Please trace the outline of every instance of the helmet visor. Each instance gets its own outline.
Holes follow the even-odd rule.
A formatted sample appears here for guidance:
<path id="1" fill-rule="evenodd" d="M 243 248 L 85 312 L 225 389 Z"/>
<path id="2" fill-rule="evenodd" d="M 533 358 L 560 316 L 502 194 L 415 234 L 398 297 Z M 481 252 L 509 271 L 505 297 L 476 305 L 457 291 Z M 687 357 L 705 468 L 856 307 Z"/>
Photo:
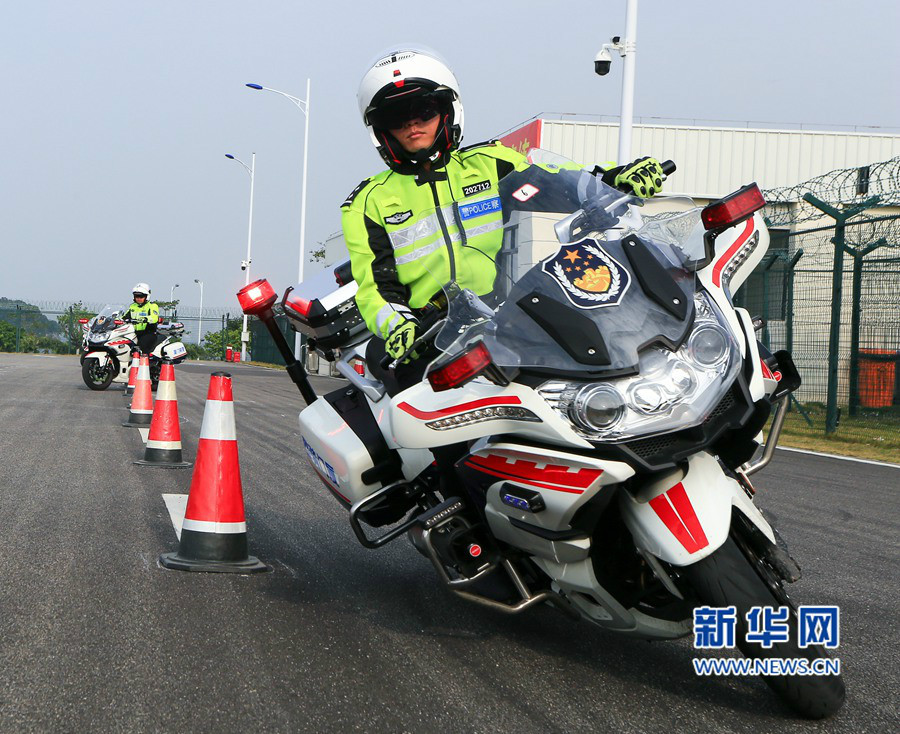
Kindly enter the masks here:
<path id="1" fill-rule="evenodd" d="M 399 129 L 412 120 L 418 120 L 426 122 L 441 114 L 445 106 L 443 101 L 438 95 L 429 93 L 408 98 L 393 99 L 386 99 L 374 110 L 369 113 L 369 120 L 374 127 L 388 130 Z"/>
<path id="2" fill-rule="evenodd" d="M 147 298 L 147 294 L 146 293 L 138 292 L 133 292 L 133 297 L 134 299 L 143 298 Z"/>

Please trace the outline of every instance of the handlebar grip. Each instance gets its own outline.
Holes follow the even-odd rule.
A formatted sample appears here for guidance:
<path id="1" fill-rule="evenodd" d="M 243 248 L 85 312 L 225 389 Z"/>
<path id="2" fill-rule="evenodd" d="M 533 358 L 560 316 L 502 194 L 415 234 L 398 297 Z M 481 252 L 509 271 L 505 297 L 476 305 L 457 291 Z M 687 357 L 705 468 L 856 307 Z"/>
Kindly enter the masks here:
<path id="1" fill-rule="evenodd" d="M 662 170 L 665 175 L 670 175 L 676 171 L 676 164 L 671 160 L 666 160 L 661 163 Z"/>
<path id="2" fill-rule="evenodd" d="M 390 364 L 393 360 L 393 359 L 389 354 L 385 354 L 382 358 L 379 363 L 382 369 L 387 369 Z"/>

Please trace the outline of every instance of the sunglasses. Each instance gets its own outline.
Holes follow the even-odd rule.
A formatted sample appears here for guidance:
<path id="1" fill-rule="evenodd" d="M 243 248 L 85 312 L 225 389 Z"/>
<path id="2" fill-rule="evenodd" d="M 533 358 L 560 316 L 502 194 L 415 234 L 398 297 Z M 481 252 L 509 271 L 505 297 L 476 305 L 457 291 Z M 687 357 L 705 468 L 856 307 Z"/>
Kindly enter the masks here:
<path id="1" fill-rule="evenodd" d="M 427 122 L 441 114 L 441 107 L 437 100 L 420 98 L 403 102 L 395 103 L 378 111 L 373 120 L 377 126 L 388 130 L 399 129 L 409 122 L 417 119 L 423 122 Z"/>

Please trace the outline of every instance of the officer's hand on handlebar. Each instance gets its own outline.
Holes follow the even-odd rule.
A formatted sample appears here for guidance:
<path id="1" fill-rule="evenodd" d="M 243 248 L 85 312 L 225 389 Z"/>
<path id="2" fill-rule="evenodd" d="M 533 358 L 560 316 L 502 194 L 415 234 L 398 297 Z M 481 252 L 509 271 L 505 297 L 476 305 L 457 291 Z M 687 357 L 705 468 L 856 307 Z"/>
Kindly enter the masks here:
<path id="1" fill-rule="evenodd" d="M 418 322 L 414 319 L 403 319 L 390 333 L 385 342 L 385 351 L 393 360 L 397 360 L 402 357 L 406 357 L 402 363 L 405 364 L 419 356 L 416 352 L 407 352 L 419 336 Z"/>
<path id="2" fill-rule="evenodd" d="M 623 166 L 614 179 L 613 186 L 641 198 L 650 198 L 661 191 L 665 174 L 663 165 L 656 158 L 642 157 L 627 165 Z"/>

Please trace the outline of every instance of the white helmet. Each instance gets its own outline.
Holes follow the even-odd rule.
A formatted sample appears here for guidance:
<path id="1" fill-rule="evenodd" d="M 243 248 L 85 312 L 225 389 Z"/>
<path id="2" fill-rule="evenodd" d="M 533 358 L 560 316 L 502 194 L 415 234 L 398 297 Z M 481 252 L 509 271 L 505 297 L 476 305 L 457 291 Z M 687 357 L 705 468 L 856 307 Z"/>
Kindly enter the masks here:
<path id="1" fill-rule="evenodd" d="M 149 299 L 151 292 L 150 286 L 146 283 L 137 283 L 132 290 L 134 296 L 143 295 Z"/>
<path id="2" fill-rule="evenodd" d="M 444 165 L 451 151 L 457 148 L 463 134 L 464 116 L 457 79 L 442 57 L 434 51 L 410 46 L 403 46 L 380 54 L 363 77 L 358 92 L 359 109 L 372 141 L 379 153 L 391 169 L 403 173 L 414 173 L 426 159 L 437 167 Z M 430 107 L 431 111 L 437 108 L 442 118 L 435 141 L 429 149 L 413 154 L 407 153 L 390 133 L 391 120 L 409 119 L 409 113 L 417 107 Z"/>

